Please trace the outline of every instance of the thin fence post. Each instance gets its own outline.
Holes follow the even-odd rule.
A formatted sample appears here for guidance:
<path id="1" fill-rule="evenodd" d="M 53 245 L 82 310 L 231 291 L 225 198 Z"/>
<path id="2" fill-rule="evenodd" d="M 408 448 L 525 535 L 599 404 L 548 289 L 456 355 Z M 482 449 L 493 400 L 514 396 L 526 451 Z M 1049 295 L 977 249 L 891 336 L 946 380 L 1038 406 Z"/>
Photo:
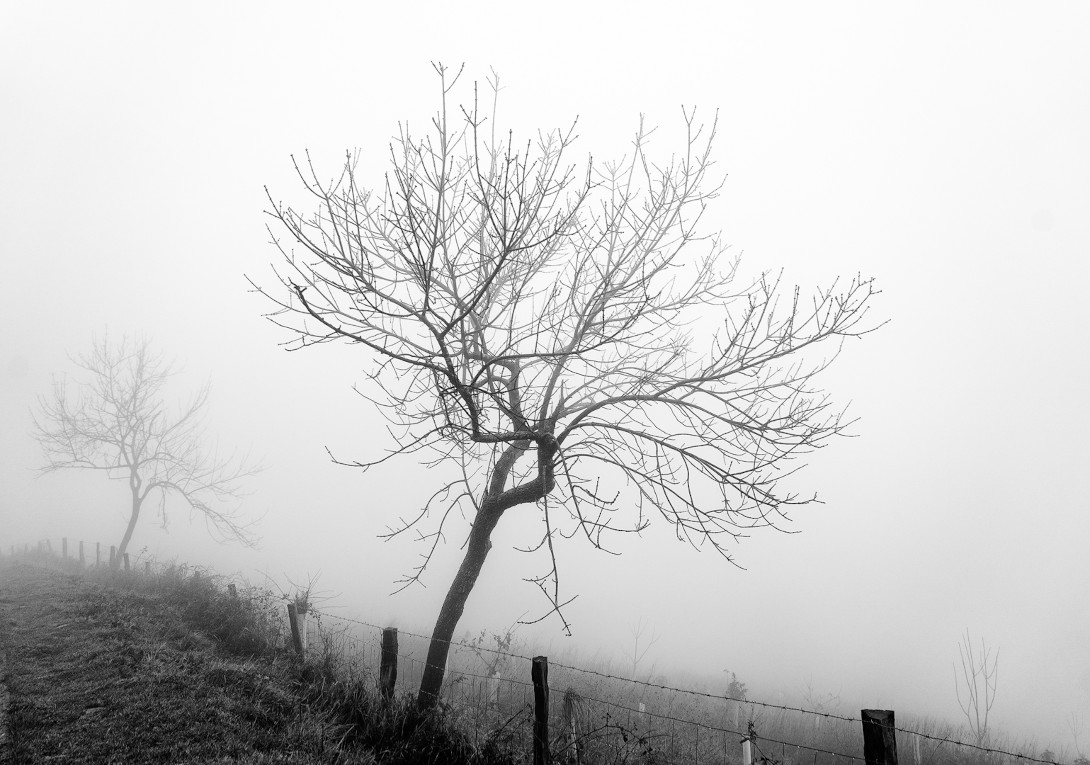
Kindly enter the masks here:
<path id="1" fill-rule="evenodd" d="M 864 744 L 864 757 L 867 765 L 897 765 L 896 736 L 893 710 L 874 710 L 862 709 L 861 713 Z"/>
<path id="2" fill-rule="evenodd" d="M 62 559 L 67 561 L 68 555 L 68 544 L 67 537 L 62 537 Z"/>
<path id="3" fill-rule="evenodd" d="M 381 642 L 381 657 L 379 681 L 380 689 L 380 695 L 384 703 L 389 703 L 393 696 L 397 675 L 398 641 L 398 628 L 383 628 Z"/>
<path id="4" fill-rule="evenodd" d="M 754 723 L 750 720 L 747 724 L 747 732 L 745 737 L 742 741 L 742 759 L 743 765 L 753 765 L 754 760 L 753 755 L 753 749 L 757 739 Z"/>
<path id="5" fill-rule="evenodd" d="M 112 569 L 115 565 L 116 553 L 116 546 L 111 544 L 110 551 L 110 566 Z"/>
<path id="6" fill-rule="evenodd" d="M 101 561 L 101 550 L 100 552 L 101 542 L 96 542 L 96 569 L 100 565 Z"/>
<path id="7" fill-rule="evenodd" d="M 537 656 L 532 659 L 532 666 L 531 677 L 534 689 L 533 765 L 550 765 L 552 760 L 549 745 L 549 733 L 548 729 L 549 717 L 548 659 L 544 656 Z"/>
<path id="8" fill-rule="evenodd" d="M 123 555 L 124 565 L 124 569 L 126 572 L 130 570 L 130 564 L 129 553 L 125 552 Z"/>
<path id="9" fill-rule="evenodd" d="M 79 561 L 81 569 L 85 567 L 84 541 L 83 543 L 82 539 L 79 543 Z"/>
<path id="10" fill-rule="evenodd" d="M 304 659 L 304 648 L 301 636 L 299 622 L 297 614 L 296 605 L 294 602 L 288 602 L 287 608 L 292 636 L 293 644 L 298 655 Z"/>

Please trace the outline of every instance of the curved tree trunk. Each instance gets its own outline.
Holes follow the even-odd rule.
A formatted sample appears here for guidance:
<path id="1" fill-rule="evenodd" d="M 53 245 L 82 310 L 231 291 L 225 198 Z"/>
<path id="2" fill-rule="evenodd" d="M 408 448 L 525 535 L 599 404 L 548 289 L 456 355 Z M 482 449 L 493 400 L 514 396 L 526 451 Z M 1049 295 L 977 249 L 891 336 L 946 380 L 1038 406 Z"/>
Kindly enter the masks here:
<path id="1" fill-rule="evenodd" d="M 535 478 L 515 487 L 504 489 L 512 467 L 530 447 L 530 441 L 517 441 L 510 444 L 497 461 L 472 526 L 463 561 L 447 593 L 433 632 L 418 697 L 418 705 L 424 708 L 432 708 L 438 702 L 451 641 L 469 596 L 474 587 L 491 547 L 490 536 L 505 511 L 518 505 L 535 502 L 548 494 L 555 485 L 552 462 L 558 446 L 550 433 L 538 445 L 538 474 Z"/>
<path id="2" fill-rule="evenodd" d="M 469 596 L 474 587 L 491 547 L 490 536 L 503 512 L 495 507 L 496 502 L 485 499 L 477 513 L 469 537 L 464 558 L 443 602 L 431 639 L 418 697 L 418 705 L 424 708 L 432 708 L 438 701 L 451 641 Z"/>
<path id="3" fill-rule="evenodd" d="M 142 500 L 140 496 L 138 486 L 131 487 L 132 495 L 132 508 L 130 518 L 124 535 L 118 548 L 117 554 L 113 563 L 114 568 L 119 568 L 122 560 L 133 534 L 140 512 Z"/>

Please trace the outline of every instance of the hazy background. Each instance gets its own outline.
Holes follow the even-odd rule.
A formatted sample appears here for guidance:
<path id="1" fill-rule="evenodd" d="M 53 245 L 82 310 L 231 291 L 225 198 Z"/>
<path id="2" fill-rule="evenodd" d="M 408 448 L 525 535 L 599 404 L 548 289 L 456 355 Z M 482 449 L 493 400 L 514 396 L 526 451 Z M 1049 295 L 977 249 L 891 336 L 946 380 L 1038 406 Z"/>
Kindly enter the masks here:
<path id="1" fill-rule="evenodd" d="M 744 571 L 676 542 L 662 523 L 613 559 L 572 541 L 560 551 L 574 637 L 561 639 L 559 621 L 518 633 L 536 646 L 603 656 L 631 650 L 630 628 L 643 616 L 661 636 L 647 662 L 699 671 L 725 687 L 721 669 L 734 669 L 759 700 L 797 696 L 807 688 L 840 695 L 846 710 L 869 706 L 958 717 L 952 666 L 965 628 L 1001 650 L 996 723 L 1012 733 L 1070 746 L 1069 714 L 1090 725 L 1090 502 L 1087 498 L 1090 361 L 1086 296 L 1090 234 L 1090 4 L 936 3 L 899 8 L 873 3 L 654 4 L 642 3 L 438 4 L 206 3 L 186 4 L 7 3 L 0 20 L 0 381 L 0 546 L 66 536 L 117 544 L 125 522 L 126 488 L 89 473 L 33 477 L 40 456 L 28 433 L 34 400 L 99 331 L 145 333 L 184 366 L 179 392 L 213 381 L 210 425 L 223 446 L 251 450 L 267 464 L 246 504 L 262 521 L 260 550 L 215 546 L 182 509 L 166 535 L 147 514 L 131 547 L 243 574 L 302 580 L 315 572 L 338 612 L 427 632 L 458 560 L 461 539 L 453 533 L 422 588 L 387 596 L 420 550 L 409 542 L 380 543 L 375 536 L 429 493 L 428 474 L 406 461 L 366 475 L 330 464 L 323 448 L 363 461 L 388 445 L 380 418 L 351 389 L 369 360 L 357 347 L 331 346 L 288 355 L 277 345 L 291 338 L 260 317 L 270 306 L 249 290 L 243 274 L 272 285 L 263 185 L 284 201 L 306 203 L 288 157 L 309 148 L 323 175 L 336 173 L 346 149 L 362 148 L 362 175 L 378 184 L 399 119 L 423 129 L 438 101 L 430 60 L 467 64 L 467 78 L 484 80 L 493 65 L 503 80 L 500 121 L 525 135 L 580 119 L 578 156 L 621 157 L 643 111 L 651 122 L 676 130 L 682 103 L 720 114 L 719 168 L 730 176 L 708 224 L 722 229 L 752 270 L 781 268 L 805 289 L 862 271 L 884 290 L 874 309 L 893 321 L 879 333 L 851 344 L 823 384 L 860 419 L 856 439 L 835 442 L 804 469 L 797 484 L 826 501 L 796 514 L 795 535 L 759 533 L 735 550 Z M 509 547 L 527 542 L 506 520 L 459 630 L 500 629 L 547 604 L 522 578 L 541 567 Z"/>

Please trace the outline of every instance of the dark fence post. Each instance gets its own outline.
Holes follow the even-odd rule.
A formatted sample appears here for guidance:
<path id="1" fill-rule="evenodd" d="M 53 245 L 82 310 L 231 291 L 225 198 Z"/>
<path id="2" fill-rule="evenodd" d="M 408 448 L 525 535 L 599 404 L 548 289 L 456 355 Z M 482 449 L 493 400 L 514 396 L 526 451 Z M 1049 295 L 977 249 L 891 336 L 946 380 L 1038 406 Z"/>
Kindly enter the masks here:
<path id="1" fill-rule="evenodd" d="M 549 745 L 548 719 L 549 715 L 548 659 L 544 656 L 537 656 L 532 659 L 532 667 L 531 678 L 533 683 L 535 704 L 534 711 L 533 744 L 533 765 L 550 765 L 552 760 Z"/>
<path id="2" fill-rule="evenodd" d="M 287 608 L 294 647 L 297 653 L 301 658 L 304 657 L 304 651 L 295 602 L 288 602 Z"/>
<path id="3" fill-rule="evenodd" d="M 129 553 L 123 553 L 124 567 L 125 572 L 130 570 L 130 566 Z"/>
<path id="4" fill-rule="evenodd" d="M 864 743 L 864 757 L 867 765 L 897 765 L 896 736 L 893 710 L 874 710 L 862 709 L 861 713 Z"/>
<path id="5" fill-rule="evenodd" d="M 394 628 L 383 628 L 381 642 L 381 659 L 379 680 L 380 690 L 380 695 L 384 703 L 389 703 L 393 696 L 397 675 L 398 643 L 398 630 Z"/>

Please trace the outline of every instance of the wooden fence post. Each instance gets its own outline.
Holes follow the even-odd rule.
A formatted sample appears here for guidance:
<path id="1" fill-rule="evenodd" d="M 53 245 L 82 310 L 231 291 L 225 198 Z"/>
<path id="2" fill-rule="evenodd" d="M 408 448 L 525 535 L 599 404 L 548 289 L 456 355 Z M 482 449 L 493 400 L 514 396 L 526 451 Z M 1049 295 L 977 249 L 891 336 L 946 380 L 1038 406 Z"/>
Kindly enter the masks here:
<path id="1" fill-rule="evenodd" d="M 124 570 L 129 572 L 130 568 L 129 552 L 125 552 L 123 555 L 124 565 Z"/>
<path id="2" fill-rule="evenodd" d="M 379 681 L 380 695 L 384 704 L 388 704 L 393 697 L 397 675 L 398 643 L 398 628 L 383 628 L 381 642 L 381 657 Z"/>
<path id="3" fill-rule="evenodd" d="M 82 539 L 79 543 L 79 561 L 81 569 L 85 567 L 84 541 L 83 543 Z"/>
<path id="4" fill-rule="evenodd" d="M 867 765 L 897 765 L 896 736 L 893 710 L 874 710 L 862 709 L 861 713 L 864 743 L 864 757 Z"/>
<path id="5" fill-rule="evenodd" d="M 68 555 L 68 546 L 67 537 L 62 537 L 62 559 L 67 561 Z"/>
<path id="6" fill-rule="evenodd" d="M 96 541 L 96 569 L 100 564 L 101 560 L 101 556 L 100 551 L 101 543 Z"/>
<path id="7" fill-rule="evenodd" d="M 552 761 L 549 745 L 549 734 L 548 730 L 549 710 L 548 659 L 544 656 L 537 656 L 532 659 L 532 666 L 531 677 L 534 688 L 534 696 L 533 761 L 534 765 L 550 765 Z"/>
<path id="8" fill-rule="evenodd" d="M 295 602 L 288 602 L 287 608 L 294 647 L 298 655 L 304 659 L 304 650 L 296 608 Z"/>
<path id="9" fill-rule="evenodd" d="M 110 566 L 112 569 L 115 565 L 116 553 L 116 546 L 111 544 L 110 551 Z"/>

